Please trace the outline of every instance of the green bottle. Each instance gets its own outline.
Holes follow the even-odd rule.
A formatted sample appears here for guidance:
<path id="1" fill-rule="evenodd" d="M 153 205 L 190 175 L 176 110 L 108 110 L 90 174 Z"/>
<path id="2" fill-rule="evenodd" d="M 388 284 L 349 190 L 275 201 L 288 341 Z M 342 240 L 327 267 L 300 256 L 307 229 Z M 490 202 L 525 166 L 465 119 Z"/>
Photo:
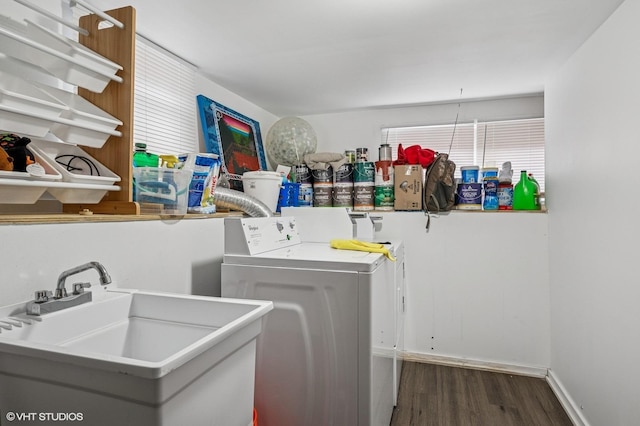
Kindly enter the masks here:
<path id="1" fill-rule="evenodd" d="M 146 151 L 147 145 L 144 143 L 135 143 L 135 151 L 133 155 L 133 167 L 159 167 L 159 156 L 155 154 L 149 153 Z"/>
<path id="2" fill-rule="evenodd" d="M 526 170 L 522 170 L 520 176 L 519 182 L 515 185 L 513 195 L 513 210 L 538 210 L 540 207 L 538 202 L 539 190 L 538 184 L 528 176 Z"/>

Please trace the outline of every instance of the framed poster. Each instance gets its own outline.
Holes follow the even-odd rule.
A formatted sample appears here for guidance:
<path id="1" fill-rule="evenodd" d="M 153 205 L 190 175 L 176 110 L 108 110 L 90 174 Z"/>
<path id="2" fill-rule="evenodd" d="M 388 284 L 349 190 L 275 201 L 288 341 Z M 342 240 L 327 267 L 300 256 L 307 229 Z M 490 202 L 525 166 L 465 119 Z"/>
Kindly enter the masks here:
<path id="1" fill-rule="evenodd" d="M 198 95 L 197 100 L 201 123 L 204 135 L 205 147 L 207 151 L 218 155 L 221 161 L 221 171 L 227 175 L 232 189 L 242 191 L 242 174 L 247 171 L 268 170 L 258 122 L 218 103 L 202 95 Z"/>

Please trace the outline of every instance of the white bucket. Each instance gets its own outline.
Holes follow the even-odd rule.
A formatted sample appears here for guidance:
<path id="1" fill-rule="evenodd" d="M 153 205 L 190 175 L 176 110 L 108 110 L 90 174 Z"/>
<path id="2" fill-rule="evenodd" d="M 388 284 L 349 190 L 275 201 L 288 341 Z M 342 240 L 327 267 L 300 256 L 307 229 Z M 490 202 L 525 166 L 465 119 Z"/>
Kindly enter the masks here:
<path id="1" fill-rule="evenodd" d="M 250 172 L 246 172 L 242 175 L 243 189 L 246 194 L 256 198 L 264 203 L 272 212 L 276 211 L 282 179 L 281 173 L 266 171 L 254 171 Z"/>

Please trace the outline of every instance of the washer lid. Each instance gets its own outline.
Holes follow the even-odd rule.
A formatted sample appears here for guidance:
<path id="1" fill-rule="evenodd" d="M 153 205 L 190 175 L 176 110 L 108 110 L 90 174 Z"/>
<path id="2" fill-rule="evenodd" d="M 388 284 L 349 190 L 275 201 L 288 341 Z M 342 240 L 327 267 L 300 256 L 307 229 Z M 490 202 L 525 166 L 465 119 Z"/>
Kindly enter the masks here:
<path id="1" fill-rule="evenodd" d="M 235 255 L 225 254 L 223 258 L 224 264 L 276 267 L 299 269 L 315 269 L 354 272 L 372 272 L 387 259 L 383 254 L 359 251 L 332 249 L 328 243 L 302 243 L 289 247 L 270 251 L 251 256 L 247 255 Z M 392 245 L 387 246 L 392 249 Z"/>

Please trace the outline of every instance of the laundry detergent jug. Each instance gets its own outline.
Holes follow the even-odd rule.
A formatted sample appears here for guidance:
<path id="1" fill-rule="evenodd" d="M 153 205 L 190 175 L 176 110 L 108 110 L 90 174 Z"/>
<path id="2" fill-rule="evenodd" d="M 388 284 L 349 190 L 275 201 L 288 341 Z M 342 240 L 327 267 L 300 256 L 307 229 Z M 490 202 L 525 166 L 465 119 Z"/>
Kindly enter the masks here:
<path id="1" fill-rule="evenodd" d="M 513 210 L 540 210 L 539 197 L 539 185 L 528 176 L 526 170 L 521 170 L 520 179 L 513 189 Z"/>

